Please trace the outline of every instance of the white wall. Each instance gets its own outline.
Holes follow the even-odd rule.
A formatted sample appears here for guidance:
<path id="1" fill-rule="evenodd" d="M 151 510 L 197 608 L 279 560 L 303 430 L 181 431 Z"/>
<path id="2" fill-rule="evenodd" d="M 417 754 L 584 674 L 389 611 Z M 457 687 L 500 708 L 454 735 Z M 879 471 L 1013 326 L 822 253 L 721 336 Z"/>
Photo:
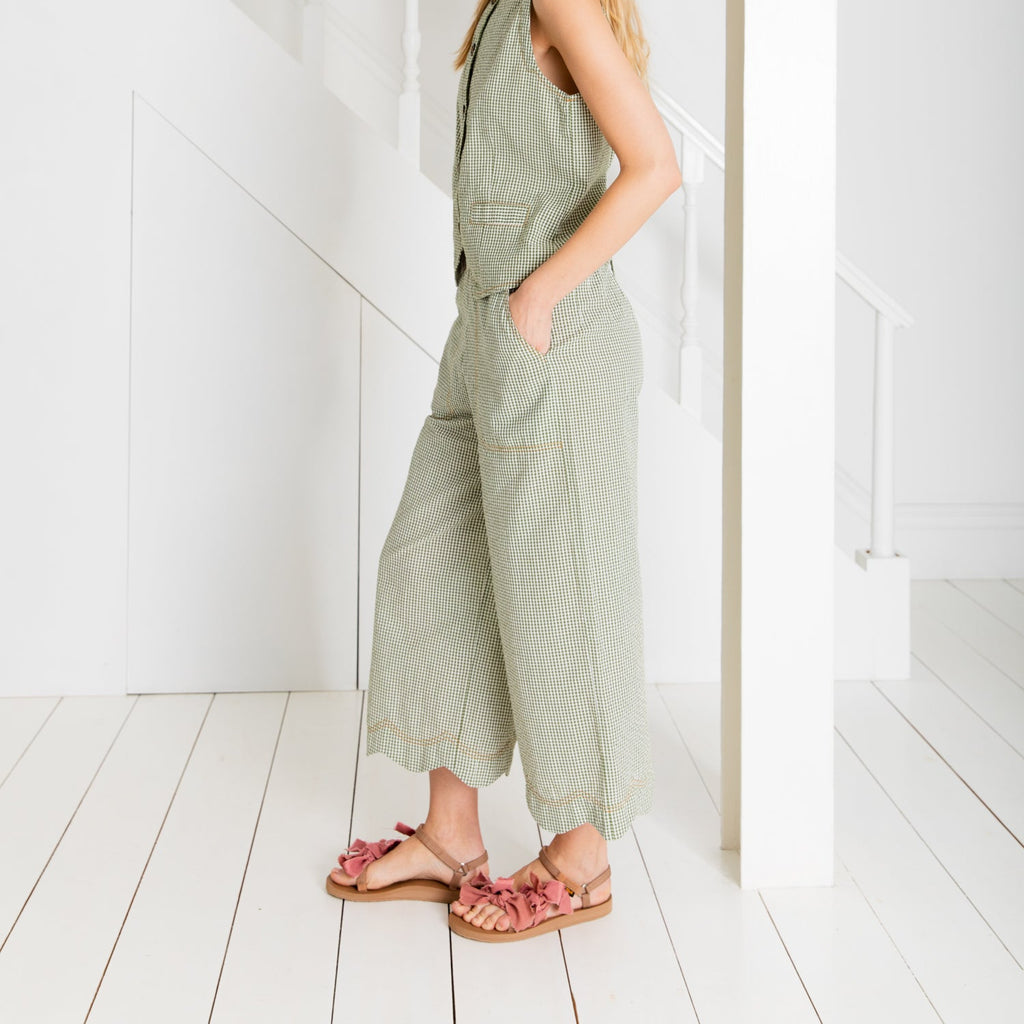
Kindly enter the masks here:
<path id="1" fill-rule="evenodd" d="M 119 65 L 97 57 L 90 43 L 101 37 L 118 44 L 118 21 L 81 4 L 0 5 L 0 99 L 4 137 L 0 169 L 0 432 L 3 497 L 0 513 L 0 681 L 21 693 L 36 680 L 45 680 L 47 693 L 90 692 L 105 681 L 123 680 L 127 509 L 127 400 L 130 240 L 131 99 Z"/>
<path id="2" fill-rule="evenodd" d="M 351 405 L 360 334 L 341 322 L 362 321 L 365 303 L 384 307 L 396 330 L 442 343 L 454 313 L 449 202 L 232 5 L 220 0 L 109 0 L 95 5 L 44 0 L 0 7 L 0 117 L 6 129 L 0 175 L 2 211 L 0 331 L 0 693 L 73 694 L 166 689 L 355 686 L 354 463 L 360 425 Z M 263 366 L 242 365 L 246 341 L 257 343 Z M 129 619 L 144 642 L 126 662 Z M 138 428 L 135 477 L 131 476 L 130 424 Z M 288 348 L 294 380 L 288 382 L 278 359 Z M 218 669 L 211 650 L 238 673 L 234 681 Z M 146 105 L 145 124 L 132 124 L 135 103 Z M 133 252 L 133 180 L 139 202 Z M 205 677 L 199 678 L 194 657 L 205 652 Z M 202 207 L 218 189 L 228 199 Z"/>
<path id="3" fill-rule="evenodd" d="M 1018 396 L 1024 376 L 1024 330 L 1019 312 L 1019 283 L 1024 276 L 1024 193 L 1019 186 L 1024 176 L 1024 7 L 1015 0 L 907 0 L 839 0 L 837 227 L 839 249 L 913 314 L 916 325 L 896 337 L 896 548 L 910 557 L 913 577 L 1024 576 L 1024 405 Z M 838 539 L 847 551 L 866 542 L 871 446 L 872 322 L 865 308 L 840 285 L 838 293 L 837 395 Z M 657 77 L 672 95 L 721 139 L 724 122 L 724 0 L 648 0 L 641 6 L 653 39 Z M 713 331 L 705 334 L 710 360 L 720 361 Z M 714 299 L 707 294 L 702 312 L 711 317 Z M 703 224 L 717 217 L 718 205 L 709 206 Z M 715 228 L 701 242 L 718 246 Z"/>
<path id="4" fill-rule="evenodd" d="M 909 552 L 916 576 L 1021 576 L 1024 572 L 1024 337 L 1019 298 L 1024 269 L 1024 132 L 1024 6 L 1015 0 L 903 0 L 840 0 L 838 245 L 913 313 L 917 323 L 897 341 L 896 495 L 898 547 Z M 861 428 L 853 435 L 850 395 L 840 412 L 842 461 L 865 480 L 869 464 L 868 437 Z M 845 351 L 837 372 L 863 375 L 868 353 Z M 856 423 L 864 423 L 870 411 L 860 405 Z"/>

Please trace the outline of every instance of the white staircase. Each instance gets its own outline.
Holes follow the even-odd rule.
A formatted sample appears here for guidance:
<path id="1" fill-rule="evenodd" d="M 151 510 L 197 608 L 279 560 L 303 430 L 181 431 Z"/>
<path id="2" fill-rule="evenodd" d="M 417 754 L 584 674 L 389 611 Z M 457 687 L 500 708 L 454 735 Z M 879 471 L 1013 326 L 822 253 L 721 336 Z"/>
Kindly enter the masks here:
<path id="1" fill-rule="evenodd" d="M 102 400 L 123 409 L 123 479 L 112 460 L 98 500 L 115 524 L 127 504 L 122 546 L 113 530 L 101 561 L 113 595 L 126 579 L 124 598 L 91 609 L 84 600 L 63 612 L 86 630 L 102 630 L 115 654 L 55 689 L 56 670 L 39 653 L 62 624 L 49 612 L 17 617 L 26 627 L 0 651 L 0 675 L 5 693 L 313 689 L 354 686 L 367 671 L 377 556 L 406 475 L 413 441 L 428 410 L 438 361 L 455 313 L 450 254 L 451 200 L 365 120 L 357 116 L 300 63 L 228 0 L 176 0 L 175 4 L 112 0 L 68 16 L 67 47 L 81 39 L 81 67 L 106 67 L 97 103 L 119 111 L 101 144 L 124 156 L 124 210 L 131 210 L 130 248 L 101 265 L 83 265 L 83 281 L 123 282 L 127 324 L 122 371 L 102 380 Z M 684 405 L 648 375 L 641 407 L 641 526 L 648 677 L 653 683 L 719 678 L 721 527 L 721 444 L 701 422 L 699 392 L 686 375 L 700 358 L 692 334 L 683 347 Z M 836 548 L 836 677 L 903 677 L 909 662 L 909 573 L 903 557 L 852 559 Z M 5 15 L 10 27 L 44 48 L 42 15 L 25 7 Z M 8 621 L 15 621 L 17 564 L 2 595 Z M 301 50 L 315 66 L 324 50 L 307 39 Z M 308 26 L 323 22 L 316 10 L 304 14 Z M 686 143 L 683 170 L 695 165 Z"/>

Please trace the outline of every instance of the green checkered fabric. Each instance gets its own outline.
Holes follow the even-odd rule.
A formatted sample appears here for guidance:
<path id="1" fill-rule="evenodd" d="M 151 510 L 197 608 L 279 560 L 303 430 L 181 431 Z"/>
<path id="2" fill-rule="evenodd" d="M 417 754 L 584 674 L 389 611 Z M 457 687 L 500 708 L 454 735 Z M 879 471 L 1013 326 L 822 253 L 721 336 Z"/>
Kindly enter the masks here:
<path id="1" fill-rule="evenodd" d="M 637 403 L 644 373 L 639 325 L 608 261 L 554 307 L 550 349 L 542 356 L 520 335 L 509 313 L 509 292 L 570 235 L 604 190 L 609 148 L 580 97 L 570 98 L 545 77 L 535 62 L 529 35 L 530 0 L 493 0 L 480 22 L 460 86 L 460 105 L 472 81 L 472 104 L 457 133 L 455 183 L 457 314 L 443 351 L 432 403 L 413 450 L 406 483 L 379 560 L 367 706 L 367 753 L 383 752 L 414 772 L 446 766 L 468 784 L 482 788 L 508 772 L 518 742 L 530 812 L 542 827 L 560 833 L 590 821 L 608 840 L 620 837 L 653 803 L 653 783 L 644 688 L 643 619 L 637 531 Z"/>

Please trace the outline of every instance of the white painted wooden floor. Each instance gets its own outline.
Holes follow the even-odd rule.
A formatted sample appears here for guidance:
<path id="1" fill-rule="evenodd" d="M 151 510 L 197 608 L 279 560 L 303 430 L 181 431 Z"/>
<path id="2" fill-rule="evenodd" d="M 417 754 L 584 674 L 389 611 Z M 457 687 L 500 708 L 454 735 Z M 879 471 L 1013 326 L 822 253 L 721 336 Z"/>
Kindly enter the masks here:
<path id="1" fill-rule="evenodd" d="M 16 699 L 0 701 L 0 1017 L 3 1024 L 113 1024 L 429 1022 L 795 1024 L 803 1022 L 997 1024 L 1024 1020 L 1024 581 L 917 581 L 913 586 L 913 680 L 836 683 L 836 886 L 740 891 L 736 855 L 719 849 L 718 684 L 651 687 L 652 725 L 659 782 L 657 809 L 612 848 L 615 913 L 597 923 L 506 946 L 482 945 L 448 934 L 443 904 L 343 904 L 324 893 L 324 877 L 351 837 L 383 838 L 397 819 L 418 825 L 425 807 L 425 777 L 409 775 L 381 757 L 359 758 L 362 693 L 241 693 Z M 518 772 L 481 794 L 492 873 L 508 873 L 535 855 L 539 835 L 523 804 Z"/>

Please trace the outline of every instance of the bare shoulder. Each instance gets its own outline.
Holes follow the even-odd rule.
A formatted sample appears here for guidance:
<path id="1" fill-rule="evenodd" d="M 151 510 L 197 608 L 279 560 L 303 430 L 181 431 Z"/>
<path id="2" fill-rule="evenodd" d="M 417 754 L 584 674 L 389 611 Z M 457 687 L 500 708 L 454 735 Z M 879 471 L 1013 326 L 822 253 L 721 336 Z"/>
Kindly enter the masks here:
<path id="1" fill-rule="evenodd" d="M 564 65 L 566 78 L 573 83 L 617 156 L 622 167 L 629 165 L 675 164 L 675 152 L 666 128 L 648 90 L 617 40 L 598 0 L 531 0 L 536 23 L 534 41 L 539 63 L 550 46 L 557 51 L 557 56 L 548 56 L 544 70 L 557 74 L 560 63 Z"/>

